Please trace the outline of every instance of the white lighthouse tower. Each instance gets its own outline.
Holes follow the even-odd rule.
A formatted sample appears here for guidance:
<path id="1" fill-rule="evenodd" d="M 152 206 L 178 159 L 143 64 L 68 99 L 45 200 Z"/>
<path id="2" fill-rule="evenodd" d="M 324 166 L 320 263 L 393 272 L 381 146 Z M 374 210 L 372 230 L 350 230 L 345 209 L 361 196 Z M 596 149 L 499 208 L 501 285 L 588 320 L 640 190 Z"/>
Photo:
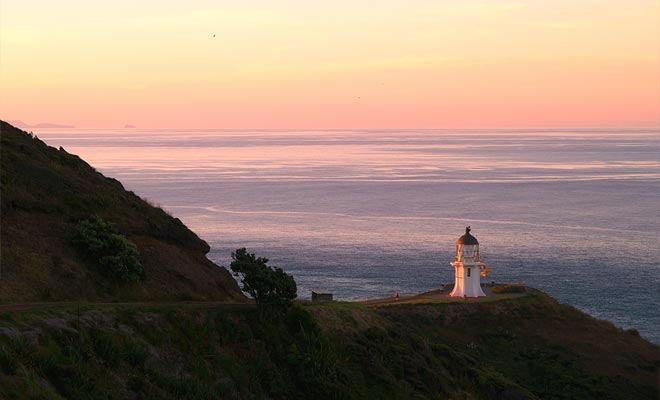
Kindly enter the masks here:
<path id="1" fill-rule="evenodd" d="M 468 226 L 464 235 L 457 240 L 456 249 L 456 255 L 452 260 L 451 264 L 455 269 L 455 284 L 450 296 L 455 297 L 484 297 L 486 296 L 481 287 L 481 280 L 482 272 L 486 273 L 486 268 L 479 254 L 479 245 L 477 239 L 470 234 L 471 227 Z"/>

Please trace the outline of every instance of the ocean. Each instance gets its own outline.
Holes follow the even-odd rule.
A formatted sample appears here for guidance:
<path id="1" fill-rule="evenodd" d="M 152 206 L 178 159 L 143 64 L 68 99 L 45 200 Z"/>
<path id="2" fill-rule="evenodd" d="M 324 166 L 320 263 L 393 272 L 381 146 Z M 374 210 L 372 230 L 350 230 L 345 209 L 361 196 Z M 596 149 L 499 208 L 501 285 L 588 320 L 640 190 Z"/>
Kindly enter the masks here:
<path id="1" fill-rule="evenodd" d="M 519 282 L 543 290 L 559 300 L 625 329 L 634 328 L 649 340 L 660 344 L 660 136 L 659 130 L 308 130 L 96 130 L 68 129 L 35 132 L 42 140 L 82 157 L 101 172 L 121 181 L 125 187 L 178 217 L 212 246 L 208 257 L 220 265 L 229 266 L 231 251 L 241 247 L 269 259 L 271 265 L 281 266 L 297 280 L 299 298 L 310 298 L 311 290 L 330 291 L 338 300 L 357 300 L 428 291 L 453 281 L 453 268 L 449 265 L 457 239 L 469 224 L 480 243 L 480 252 L 491 271 L 486 281 Z"/>

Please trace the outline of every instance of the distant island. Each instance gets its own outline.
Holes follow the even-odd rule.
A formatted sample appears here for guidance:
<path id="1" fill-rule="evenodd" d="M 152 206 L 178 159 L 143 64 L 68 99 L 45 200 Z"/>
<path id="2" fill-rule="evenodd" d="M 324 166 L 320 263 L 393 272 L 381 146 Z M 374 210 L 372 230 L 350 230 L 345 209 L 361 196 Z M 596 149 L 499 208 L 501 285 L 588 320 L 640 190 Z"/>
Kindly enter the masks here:
<path id="1" fill-rule="evenodd" d="M 72 125 L 43 122 L 31 125 L 24 122 L 20 120 L 10 120 L 9 123 L 19 128 L 24 129 L 38 129 L 61 128 L 76 128 Z"/>
<path id="2" fill-rule="evenodd" d="M 633 329 L 625 330 L 559 302 L 541 291 L 519 285 L 492 285 L 485 290 L 502 294 L 469 299 L 449 296 L 454 284 L 429 293 L 360 302 L 320 302 L 298 301 L 282 312 L 269 312 L 246 297 L 228 271 L 205 258 L 210 246 L 173 216 L 124 189 L 119 181 L 104 176 L 76 155 L 49 146 L 35 136 L 0 120 L 1 229 L 0 312 L 0 398 L 19 399 L 37 398 L 58 399 L 106 398 L 111 399 L 486 399 L 658 399 L 659 348 Z"/>

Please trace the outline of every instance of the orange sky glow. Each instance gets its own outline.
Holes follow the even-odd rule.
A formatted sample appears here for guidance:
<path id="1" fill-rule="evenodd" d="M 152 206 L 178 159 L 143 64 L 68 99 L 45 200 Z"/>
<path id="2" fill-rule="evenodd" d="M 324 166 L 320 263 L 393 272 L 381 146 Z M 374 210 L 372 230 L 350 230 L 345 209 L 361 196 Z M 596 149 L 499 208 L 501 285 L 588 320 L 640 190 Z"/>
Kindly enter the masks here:
<path id="1" fill-rule="evenodd" d="M 660 0 L 531 0 L 527 1 L 407 0 L 313 2 L 300 0 L 264 1 L 115 1 L 111 2 L 3 0 L 0 4 L 0 118 L 30 123 L 49 122 L 93 128 L 113 128 L 131 124 L 143 128 L 319 128 L 477 128 L 630 127 L 660 128 Z"/>

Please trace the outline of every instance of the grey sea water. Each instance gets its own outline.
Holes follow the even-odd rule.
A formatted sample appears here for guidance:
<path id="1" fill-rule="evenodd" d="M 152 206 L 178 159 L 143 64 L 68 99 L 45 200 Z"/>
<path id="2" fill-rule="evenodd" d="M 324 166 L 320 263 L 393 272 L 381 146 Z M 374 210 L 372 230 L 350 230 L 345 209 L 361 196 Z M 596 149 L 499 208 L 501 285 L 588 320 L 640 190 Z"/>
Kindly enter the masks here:
<path id="1" fill-rule="evenodd" d="M 231 251 L 241 246 L 266 258 L 295 276 L 301 298 L 309 298 L 311 289 L 332 291 L 337 299 L 354 300 L 427 291 L 453 281 L 453 269 L 449 264 L 455 241 L 469 224 L 481 245 L 481 253 L 492 271 L 487 281 L 522 282 L 547 292 L 559 300 L 624 328 L 635 328 L 653 342 L 660 343 L 660 134 L 654 130 L 428 130 L 236 131 L 214 130 L 46 130 L 36 133 L 49 144 L 81 156 L 104 174 L 117 178 L 128 188 L 178 217 L 212 246 L 209 258 L 221 265 L 229 265 Z"/>

